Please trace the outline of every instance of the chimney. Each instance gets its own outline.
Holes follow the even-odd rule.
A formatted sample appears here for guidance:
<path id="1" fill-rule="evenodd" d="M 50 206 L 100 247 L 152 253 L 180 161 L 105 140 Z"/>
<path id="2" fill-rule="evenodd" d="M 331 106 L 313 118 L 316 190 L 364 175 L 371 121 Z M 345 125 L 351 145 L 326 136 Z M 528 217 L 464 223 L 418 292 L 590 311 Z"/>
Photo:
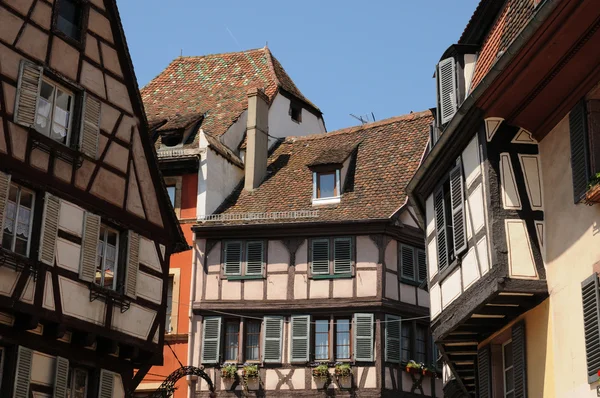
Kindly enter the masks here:
<path id="1" fill-rule="evenodd" d="M 262 182 L 266 175 L 268 152 L 268 98 L 264 92 L 260 89 L 255 88 L 248 91 L 247 141 L 247 145 L 245 159 L 245 190 L 252 191 L 258 187 Z"/>

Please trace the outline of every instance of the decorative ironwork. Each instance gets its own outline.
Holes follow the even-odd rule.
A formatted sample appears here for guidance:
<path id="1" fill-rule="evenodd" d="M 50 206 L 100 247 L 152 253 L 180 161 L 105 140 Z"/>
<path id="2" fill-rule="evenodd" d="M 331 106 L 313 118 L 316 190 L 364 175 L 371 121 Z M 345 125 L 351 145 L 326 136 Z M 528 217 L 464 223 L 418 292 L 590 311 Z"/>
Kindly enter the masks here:
<path id="1" fill-rule="evenodd" d="M 155 392 L 150 395 L 150 398 L 170 398 L 175 390 L 174 387 L 177 381 L 186 376 L 197 376 L 205 380 L 208 385 L 210 392 L 214 392 L 214 386 L 212 380 L 204 371 L 204 367 L 184 366 L 186 367 L 181 367 L 170 374 L 159 387 Z"/>
<path id="2" fill-rule="evenodd" d="M 228 221 L 239 221 L 262 220 L 287 219 L 310 218 L 318 218 L 319 210 L 303 210 L 299 211 L 292 211 L 270 212 L 259 213 L 255 212 L 241 213 L 227 213 L 198 216 L 198 221 L 208 222 L 211 221 L 215 222 Z"/>
<path id="3" fill-rule="evenodd" d="M 89 299 L 91 303 L 97 299 L 101 299 L 108 303 L 109 301 L 120 308 L 120 312 L 123 313 L 127 311 L 130 307 L 131 301 L 125 296 L 115 291 L 109 289 L 103 288 L 91 282 L 90 287 L 90 294 Z"/>
<path id="4" fill-rule="evenodd" d="M 36 134 L 31 134 L 31 149 L 38 149 L 49 154 L 53 154 L 55 158 L 61 159 L 74 165 L 77 170 L 83 165 L 83 157 L 81 153 L 73 149 L 54 141 L 50 138 L 46 137 L 38 133 Z"/>
<path id="5" fill-rule="evenodd" d="M 6 266 L 10 267 L 14 269 L 18 272 L 22 272 L 28 270 L 34 281 L 38 280 L 37 279 L 37 262 L 29 258 L 20 255 L 6 249 L 0 247 L 0 266 Z"/>

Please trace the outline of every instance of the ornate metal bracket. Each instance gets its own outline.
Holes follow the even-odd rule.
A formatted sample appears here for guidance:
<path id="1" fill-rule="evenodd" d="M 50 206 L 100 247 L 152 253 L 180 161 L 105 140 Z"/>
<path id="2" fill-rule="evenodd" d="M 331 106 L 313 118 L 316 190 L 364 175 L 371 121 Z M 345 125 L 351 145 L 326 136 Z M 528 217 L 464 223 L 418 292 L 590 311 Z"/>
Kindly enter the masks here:
<path id="1" fill-rule="evenodd" d="M 90 294 L 89 298 L 90 302 L 100 299 L 108 303 L 109 301 L 120 308 L 120 312 L 123 313 L 127 311 L 130 307 L 131 301 L 127 297 L 123 295 L 108 289 L 103 288 L 91 282 L 90 287 Z"/>
<path id="2" fill-rule="evenodd" d="M 31 149 L 37 149 L 49 154 L 53 154 L 56 158 L 61 159 L 69 163 L 74 165 L 77 170 L 83 165 L 83 158 L 82 154 L 75 150 L 59 143 L 53 141 L 50 142 L 51 139 L 44 136 L 38 133 L 39 134 L 31 134 Z"/>
<path id="3" fill-rule="evenodd" d="M 3 248 L 0 248 L 0 266 L 6 266 L 10 267 L 14 269 L 18 272 L 22 272 L 28 270 L 34 281 L 38 280 L 37 279 L 37 262 L 28 258 L 7 250 Z"/>
<path id="4" fill-rule="evenodd" d="M 169 398 L 175 390 L 174 386 L 179 379 L 188 376 L 199 376 L 207 382 L 210 392 L 214 392 L 214 386 L 212 381 L 208 374 L 204 372 L 204 367 L 184 366 L 186 367 L 181 367 L 170 374 L 153 394 L 150 395 L 150 398 Z"/>

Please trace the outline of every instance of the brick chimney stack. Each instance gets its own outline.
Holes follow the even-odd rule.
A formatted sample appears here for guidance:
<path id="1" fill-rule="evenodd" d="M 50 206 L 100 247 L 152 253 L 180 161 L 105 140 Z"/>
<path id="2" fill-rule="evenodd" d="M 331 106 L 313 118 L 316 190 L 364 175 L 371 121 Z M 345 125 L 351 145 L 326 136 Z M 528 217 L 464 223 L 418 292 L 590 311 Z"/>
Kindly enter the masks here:
<path id="1" fill-rule="evenodd" d="M 247 130 L 247 144 L 245 160 L 245 190 L 252 191 L 260 185 L 266 176 L 268 153 L 268 110 L 269 112 L 268 98 L 262 89 L 255 88 L 248 91 L 248 107 Z"/>

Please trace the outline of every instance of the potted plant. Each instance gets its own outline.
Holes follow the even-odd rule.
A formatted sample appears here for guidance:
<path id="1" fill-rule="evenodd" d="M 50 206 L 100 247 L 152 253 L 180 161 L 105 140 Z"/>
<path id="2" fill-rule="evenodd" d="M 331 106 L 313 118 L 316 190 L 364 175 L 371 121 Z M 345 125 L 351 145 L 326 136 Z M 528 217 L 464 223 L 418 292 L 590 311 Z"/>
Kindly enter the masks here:
<path id="1" fill-rule="evenodd" d="M 260 383 L 260 376 L 258 366 L 257 364 L 245 363 L 243 366 L 243 378 L 245 386 L 249 390 L 258 390 Z"/>
<path id="2" fill-rule="evenodd" d="M 413 360 L 410 360 L 406 365 L 405 370 L 408 374 L 409 373 L 417 374 L 422 372 L 422 366 L 418 364 Z"/>
<path id="3" fill-rule="evenodd" d="M 233 363 L 226 363 L 222 365 L 221 370 L 221 377 L 224 379 L 230 379 L 232 380 L 238 377 L 237 369 L 237 365 Z"/>
<path id="4" fill-rule="evenodd" d="M 312 372 L 314 378 L 317 379 L 327 379 L 330 377 L 329 368 L 327 364 L 323 363 L 320 363 L 313 367 Z"/>
<path id="5" fill-rule="evenodd" d="M 351 376 L 352 372 L 351 367 L 349 363 L 348 363 L 339 362 L 335 364 L 335 374 L 338 378 L 342 378 Z"/>
<path id="6" fill-rule="evenodd" d="M 600 203 L 600 171 L 591 179 L 588 185 L 588 189 L 585 200 L 586 204 Z"/>

